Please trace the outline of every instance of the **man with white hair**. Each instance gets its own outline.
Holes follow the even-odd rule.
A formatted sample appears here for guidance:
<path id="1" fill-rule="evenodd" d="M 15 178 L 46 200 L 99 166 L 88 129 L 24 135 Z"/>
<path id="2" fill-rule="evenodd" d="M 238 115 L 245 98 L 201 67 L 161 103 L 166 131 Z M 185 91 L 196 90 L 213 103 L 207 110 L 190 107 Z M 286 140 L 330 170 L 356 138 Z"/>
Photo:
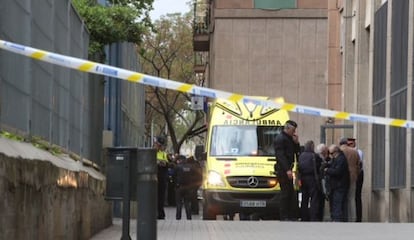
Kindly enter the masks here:
<path id="1" fill-rule="evenodd" d="M 329 199 L 330 206 L 331 220 L 335 222 L 347 222 L 347 198 L 349 187 L 349 176 L 348 163 L 344 154 L 338 146 L 333 144 L 329 148 L 329 155 L 332 160 L 329 165 L 325 167 L 323 171 L 329 176 L 329 184 L 331 189 Z"/>
<path id="2" fill-rule="evenodd" d="M 320 182 L 322 189 L 322 195 L 320 203 L 319 218 L 321 221 L 323 220 L 325 204 L 325 199 L 328 200 L 329 198 L 330 189 L 329 184 L 329 177 L 322 172 L 323 166 L 328 166 L 330 160 L 329 155 L 329 151 L 328 147 L 323 143 L 321 143 L 316 146 L 315 153 L 316 153 L 318 158 L 320 158 L 321 166 L 320 175 L 321 173 L 321 184 Z"/>

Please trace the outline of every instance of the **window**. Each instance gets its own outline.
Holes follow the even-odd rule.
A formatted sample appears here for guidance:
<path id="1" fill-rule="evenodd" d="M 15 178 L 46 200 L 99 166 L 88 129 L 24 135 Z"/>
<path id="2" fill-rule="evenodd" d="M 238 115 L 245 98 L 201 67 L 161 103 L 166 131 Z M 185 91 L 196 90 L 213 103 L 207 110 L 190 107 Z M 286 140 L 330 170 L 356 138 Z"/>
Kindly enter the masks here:
<path id="1" fill-rule="evenodd" d="M 409 5 L 408 1 L 392 1 L 392 22 L 391 65 L 391 88 L 390 117 L 394 118 L 407 119 L 407 78 L 408 56 L 407 52 L 408 46 L 408 37 Z M 406 184 L 406 138 L 407 137 L 405 128 L 390 127 L 390 188 L 404 188 Z"/>
<path id="2" fill-rule="evenodd" d="M 254 2 L 254 6 L 255 8 L 268 9 L 288 9 L 295 8 L 297 7 L 296 0 L 255 0 Z"/>
<path id="3" fill-rule="evenodd" d="M 396 188 L 404 188 L 406 184 L 406 144 L 406 129 L 397 127 L 390 127 L 390 187 L 395 189 Z M 407 89 L 396 94 L 391 96 L 391 102 L 390 117 L 397 118 L 406 119 L 407 93 Z"/>
<path id="4" fill-rule="evenodd" d="M 387 22 L 388 10 L 387 5 L 383 5 L 375 14 L 375 18 L 374 18 L 376 30 L 374 34 L 374 46 L 376 50 L 374 53 L 374 64 L 373 103 L 373 115 L 385 117 L 386 96 L 386 49 L 387 43 L 386 39 L 387 31 Z M 374 190 L 379 190 L 384 189 L 385 185 L 385 126 L 379 125 L 373 125 L 372 132 L 372 186 Z"/>

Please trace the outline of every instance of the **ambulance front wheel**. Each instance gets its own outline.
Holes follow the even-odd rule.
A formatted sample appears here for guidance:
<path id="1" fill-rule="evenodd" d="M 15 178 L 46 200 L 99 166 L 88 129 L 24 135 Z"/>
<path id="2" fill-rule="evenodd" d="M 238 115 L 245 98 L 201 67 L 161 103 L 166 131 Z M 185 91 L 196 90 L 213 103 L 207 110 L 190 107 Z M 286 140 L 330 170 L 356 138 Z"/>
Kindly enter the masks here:
<path id="1" fill-rule="evenodd" d="M 209 205 L 208 205 L 206 201 L 204 201 L 203 204 L 203 220 L 216 220 L 216 216 L 217 214 L 215 210 L 214 212 L 214 207 Z"/>

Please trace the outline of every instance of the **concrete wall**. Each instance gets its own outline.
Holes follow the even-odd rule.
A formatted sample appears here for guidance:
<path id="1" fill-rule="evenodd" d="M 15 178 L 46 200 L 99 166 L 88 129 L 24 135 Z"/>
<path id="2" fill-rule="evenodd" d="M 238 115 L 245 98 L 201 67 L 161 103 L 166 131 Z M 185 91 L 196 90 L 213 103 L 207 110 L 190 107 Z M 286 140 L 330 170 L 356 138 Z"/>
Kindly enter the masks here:
<path id="1" fill-rule="evenodd" d="M 211 66 L 210 71 L 210 87 L 223 90 L 249 95 L 257 95 L 275 97 L 284 97 L 287 102 L 326 108 L 326 95 L 327 80 L 326 76 L 327 54 L 327 11 L 322 9 L 292 9 L 275 11 L 256 9 L 216 9 L 214 13 L 214 31 L 211 36 L 210 59 Z M 299 123 L 299 132 L 301 141 L 312 140 L 319 142 L 320 125 L 324 123 L 325 119 L 291 113 L 291 118 Z"/>
<path id="2" fill-rule="evenodd" d="M 66 156 L 54 156 L 27 143 L 22 143 L 0 138 L 0 239 L 64 239 L 71 240 L 88 239 L 93 235 L 112 224 L 111 204 L 104 200 L 105 178 L 100 173 L 73 160 Z"/>

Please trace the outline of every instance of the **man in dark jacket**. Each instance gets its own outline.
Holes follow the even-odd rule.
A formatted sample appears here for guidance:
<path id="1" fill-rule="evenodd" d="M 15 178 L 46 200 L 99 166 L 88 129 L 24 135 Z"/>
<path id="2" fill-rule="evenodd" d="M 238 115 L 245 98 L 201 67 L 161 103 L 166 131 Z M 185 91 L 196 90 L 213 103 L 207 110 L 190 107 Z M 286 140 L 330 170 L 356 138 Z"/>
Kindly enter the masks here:
<path id="1" fill-rule="evenodd" d="M 329 153 L 332 160 L 328 168 L 324 168 L 325 174 L 329 175 L 329 181 L 331 190 L 329 200 L 330 198 L 330 202 L 331 220 L 334 221 L 347 222 L 347 195 L 349 187 L 350 181 L 349 171 L 348 167 L 348 163 L 344 154 L 337 145 L 331 145 L 329 148 Z"/>
<path id="2" fill-rule="evenodd" d="M 189 156 L 187 159 L 187 163 L 192 165 L 193 171 L 192 181 L 191 200 L 191 209 L 192 214 L 197 215 L 199 214 L 198 192 L 199 187 L 202 185 L 202 171 L 201 166 L 199 162 L 195 160 L 193 156 Z"/>
<path id="3" fill-rule="evenodd" d="M 291 220 L 297 220 L 298 206 L 297 197 L 296 193 L 294 189 L 293 180 L 293 173 L 292 169 L 295 161 L 296 154 L 298 154 L 300 149 L 298 138 L 296 134 L 296 130 L 297 126 L 296 122 L 289 120 L 285 123 L 284 129 L 281 133 L 277 135 L 274 142 L 276 161 L 275 167 L 275 171 L 277 175 L 281 190 L 280 207 L 280 214 L 281 220 L 286 221 Z"/>
<path id="4" fill-rule="evenodd" d="M 191 212 L 191 198 L 194 187 L 193 184 L 194 176 L 196 173 L 195 169 L 194 164 L 187 161 L 184 156 L 179 156 L 178 163 L 175 170 L 176 176 L 176 219 L 181 220 L 182 210 L 183 203 L 184 205 L 187 219 L 190 220 L 192 219 Z"/>
<path id="5" fill-rule="evenodd" d="M 301 221 L 323 221 L 320 215 L 321 202 L 324 201 L 320 181 L 320 175 L 321 159 L 314 151 L 314 142 L 312 140 L 305 142 L 304 148 L 304 152 L 301 153 L 299 157 L 299 171 L 301 182 L 302 201 L 301 202 Z"/>

